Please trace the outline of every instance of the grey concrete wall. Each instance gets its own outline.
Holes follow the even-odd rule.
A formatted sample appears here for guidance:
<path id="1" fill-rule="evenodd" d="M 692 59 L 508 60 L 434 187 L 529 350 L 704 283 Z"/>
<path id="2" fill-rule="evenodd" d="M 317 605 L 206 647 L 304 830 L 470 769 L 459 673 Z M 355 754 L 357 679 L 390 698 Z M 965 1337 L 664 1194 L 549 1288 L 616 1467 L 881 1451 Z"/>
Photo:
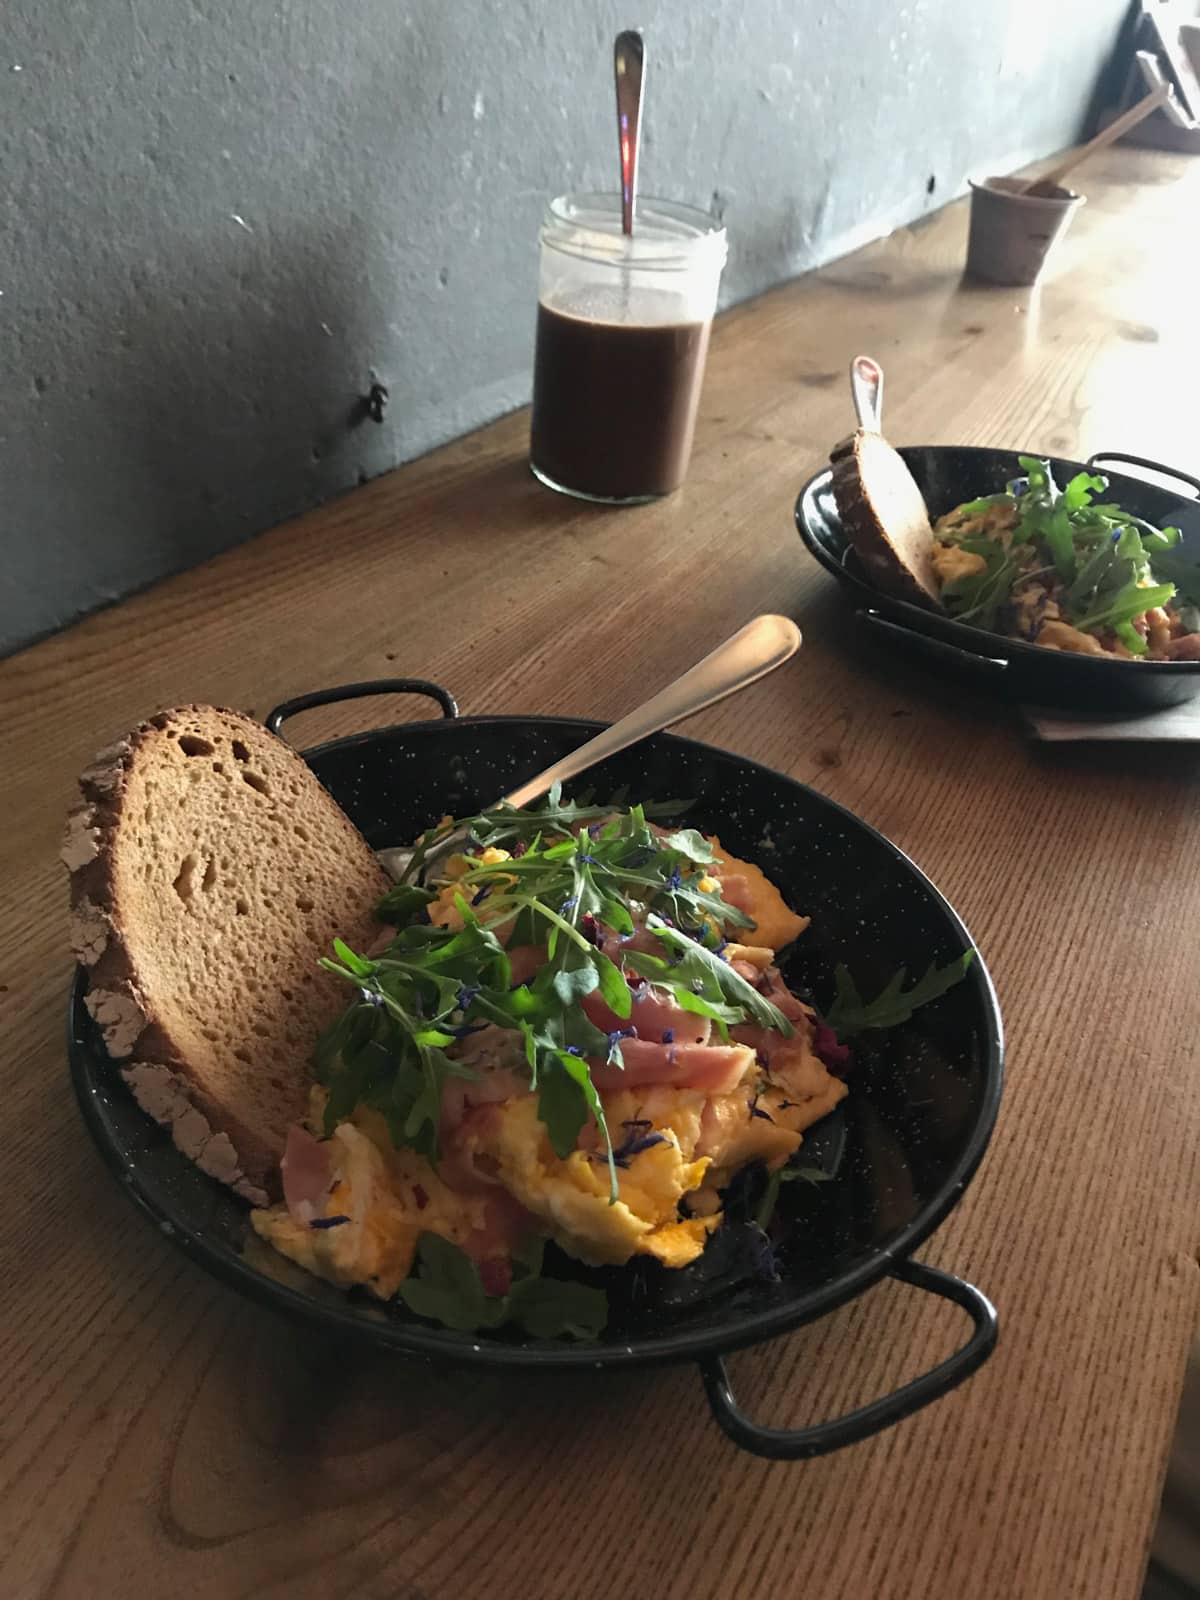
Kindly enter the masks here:
<path id="1" fill-rule="evenodd" d="M 943 202 L 961 188 L 968 169 L 1001 167 L 1067 145 L 1079 130 L 1126 0 L 638 0 L 496 0 L 4 0 L 0 43 L 0 652 L 170 571 L 185 566 L 525 401 L 529 388 L 537 229 L 544 198 L 568 188 L 614 183 L 610 40 L 619 26 L 642 25 L 651 54 L 643 190 L 716 207 L 725 217 L 732 243 L 723 301 L 746 297 Z M 393 397 L 382 426 L 347 420 L 376 371 Z"/>

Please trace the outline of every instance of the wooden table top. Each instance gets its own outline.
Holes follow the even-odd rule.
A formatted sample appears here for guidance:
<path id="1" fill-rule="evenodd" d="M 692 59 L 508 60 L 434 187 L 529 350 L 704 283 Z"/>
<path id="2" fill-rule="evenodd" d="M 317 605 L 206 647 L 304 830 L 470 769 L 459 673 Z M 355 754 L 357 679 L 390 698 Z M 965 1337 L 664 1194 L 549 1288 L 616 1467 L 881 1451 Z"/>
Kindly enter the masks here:
<path id="1" fill-rule="evenodd" d="M 15 1597 L 133 1596 L 585 1600 L 613 1591 L 674 1597 L 1119 1600 L 1136 1595 L 1200 1292 L 1200 1012 L 1197 751 L 1189 746 L 1036 747 L 1009 710 L 888 655 L 857 631 L 846 601 L 797 543 L 790 514 L 796 490 L 850 423 L 844 368 L 858 348 L 888 368 L 887 425 L 896 442 L 971 442 L 1076 454 L 1113 446 L 1198 468 L 1194 402 L 1182 372 L 1198 358 L 1194 266 L 1182 241 L 1200 196 L 1200 173 L 1186 158 L 1120 148 L 1093 160 L 1080 181 L 1089 198 L 1054 276 L 1038 293 L 960 283 L 966 216 L 961 205 L 731 313 L 716 329 L 691 477 L 682 493 L 653 507 L 606 512 L 538 488 L 525 469 L 526 416 L 520 413 L 0 663 L 7 827 L 0 841 L 0 990 L 6 1205 L 0 1232 L 0 1319 L 7 1398 L 0 1430 L 0 1594 Z M 84 1134 L 66 1079 L 63 1012 L 70 973 L 58 839 L 76 775 L 94 751 L 157 706 L 202 699 L 254 710 L 317 686 L 392 674 L 436 677 L 470 710 L 618 716 L 759 610 L 788 611 L 806 633 L 799 660 L 688 730 L 795 775 L 859 813 L 909 852 L 957 906 L 978 939 L 1002 995 L 1010 1047 L 1008 1087 L 997 1131 L 977 1179 L 921 1256 L 982 1286 L 1002 1314 L 999 1351 L 965 1387 L 874 1441 L 809 1464 L 771 1465 L 737 1452 L 709 1421 L 694 1368 L 550 1381 L 430 1370 L 337 1347 L 234 1298 L 148 1228 L 118 1191 Z M 732 1359 L 735 1381 L 758 1417 L 798 1425 L 883 1392 L 949 1353 L 963 1333 L 957 1312 L 888 1283 L 813 1327 Z M 296 722 L 299 741 L 364 725 L 363 703 Z"/>

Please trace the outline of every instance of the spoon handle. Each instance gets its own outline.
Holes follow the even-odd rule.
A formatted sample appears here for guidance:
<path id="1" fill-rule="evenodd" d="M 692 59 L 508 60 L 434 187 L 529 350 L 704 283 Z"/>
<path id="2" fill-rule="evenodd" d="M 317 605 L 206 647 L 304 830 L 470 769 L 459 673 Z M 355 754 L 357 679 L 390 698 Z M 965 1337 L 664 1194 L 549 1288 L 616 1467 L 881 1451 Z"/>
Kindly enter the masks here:
<path id="1" fill-rule="evenodd" d="M 636 710 L 503 798 L 511 806 L 525 806 L 545 793 L 556 782 L 565 782 L 602 760 L 744 688 L 787 661 L 801 645 L 801 632 L 790 619 L 776 615 L 760 615 Z"/>
<path id="2" fill-rule="evenodd" d="M 850 363 L 850 382 L 854 406 L 860 428 L 872 432 L 881 432 L 883 389 L 883 372 L 878 362 L 868 355 L 856 355 Z"/>
<path id="3" fill-rule="evenodd" d="M 638 169 L 640 119 L 645 65 L 644 44 L 641 34 L 634 30 L 618 33 L 614 48 L 614 66 L 621 176 L 622 230 L 625 235 L 631 236 L 633 231 Z"/>
<path id="4" fill-rule="evenodd" d="M 1166 103 L 1171 93 L 1171 86 L 1166 80 L 1109 124 L 1091 140 L 1072 151 L 1042 176 L 1028 179 L 1017 192 L 1025 193 L 1042 186 L 1057 186 L 1083 160 L 1121 137 L 1153 112 Z"/>

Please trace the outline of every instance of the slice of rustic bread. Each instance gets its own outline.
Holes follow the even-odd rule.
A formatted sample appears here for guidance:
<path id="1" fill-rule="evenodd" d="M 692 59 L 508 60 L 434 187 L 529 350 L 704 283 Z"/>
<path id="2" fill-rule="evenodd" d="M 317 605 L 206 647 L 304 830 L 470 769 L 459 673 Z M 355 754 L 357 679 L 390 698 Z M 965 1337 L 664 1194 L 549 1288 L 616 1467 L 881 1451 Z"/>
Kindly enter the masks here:
<path id="1" fill-rule="evenodd" d="M 868 577 L 884 592 L 919 605 L 941 609 L 940 588 L 932 560 L 933 533 L 925 501 L 904 460 L 880 434 L 862 430 L 836 445 L 831 453 L 833 491 L 843 528 Z"/>
<path id="2" fill-rule="evenodd" d="M 337 935 L 361 950 L 380 933 L 373 912 L 389 881 L 368 845 L 297 754 L 252 719 L 228 710 L 189 705 L 154 716 L 98 756 L 79 781 L 84 803 L 71 816 L 62 857 L 71 873 L 72 947 L 88 971 L 87 1006 L 140 1105 L 170 1130 L 181 1151 L 256 1204 L 278 1191 L 278 1163 L 289 1125 L 306 1111 L 314 1041 L 351 998 L 345 984 L 317 966 Z"/>

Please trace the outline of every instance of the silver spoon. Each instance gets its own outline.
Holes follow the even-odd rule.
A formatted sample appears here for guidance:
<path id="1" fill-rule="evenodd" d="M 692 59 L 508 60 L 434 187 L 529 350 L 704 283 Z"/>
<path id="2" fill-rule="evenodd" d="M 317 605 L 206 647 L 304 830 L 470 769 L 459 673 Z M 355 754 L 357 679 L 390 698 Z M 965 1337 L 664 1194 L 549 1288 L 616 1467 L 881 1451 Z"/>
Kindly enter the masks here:
<path id="1" fill-rule="evenodd" d="M 802 643 L 800 630 L 785 616 L 765 614 L 754 619 L 690 669 L 633 712 L 503 797 L 497 804 L 521 807 L 544 795 L 556 781 L 564 783 L 608 757 L 749 686 L 790 659 Z M 412 847 L 392 847 L 378 853 L 384 868 L 399 881 L 415 855 Z M 462 846 L 466 832 L 458 828 L 434 845 L 426 858 L 425 867 L 448 850 Z"/>
<path id="2" fill-rule="evenodd" d="M 624 235 L 633 236 L 638 169 L 640 121 L 645 65 L 644 40 L 636 29 L 618 33 L 614 48 L 614 67 L 621 176 L 622 230 Z"/>

